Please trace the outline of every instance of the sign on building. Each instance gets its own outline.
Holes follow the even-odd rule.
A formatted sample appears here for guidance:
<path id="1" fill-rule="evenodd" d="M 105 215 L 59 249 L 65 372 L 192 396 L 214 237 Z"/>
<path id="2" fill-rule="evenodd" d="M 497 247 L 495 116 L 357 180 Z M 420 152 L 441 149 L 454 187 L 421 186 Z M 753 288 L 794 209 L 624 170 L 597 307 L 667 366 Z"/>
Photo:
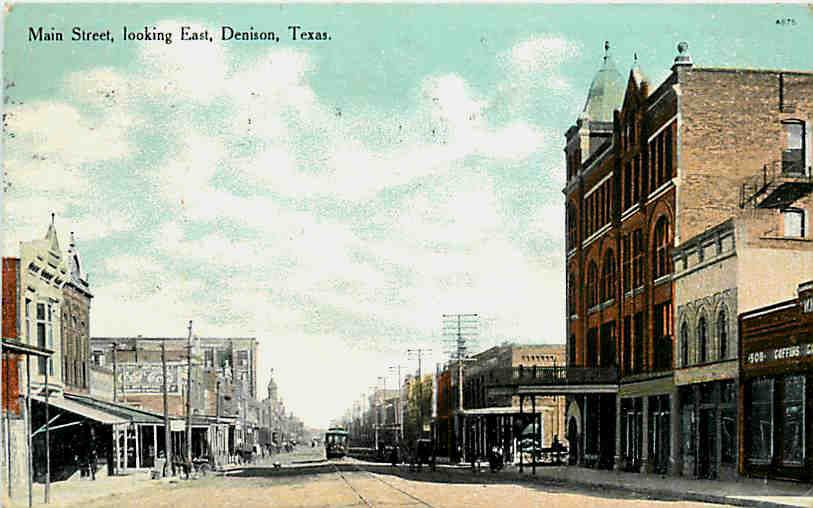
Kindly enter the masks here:
<path id="1" fill-rule="evenodd" d="M 163 368 L 161 364 L 119 364 L 117 368 L 117 389 L 125 393 L 140 394 L 150 394 L 163 393 Z M 167 392 L 175 394 L 180 393 L 182 381 L 181 379 L 182 365 L 178 364 L 167 364 Z"/>

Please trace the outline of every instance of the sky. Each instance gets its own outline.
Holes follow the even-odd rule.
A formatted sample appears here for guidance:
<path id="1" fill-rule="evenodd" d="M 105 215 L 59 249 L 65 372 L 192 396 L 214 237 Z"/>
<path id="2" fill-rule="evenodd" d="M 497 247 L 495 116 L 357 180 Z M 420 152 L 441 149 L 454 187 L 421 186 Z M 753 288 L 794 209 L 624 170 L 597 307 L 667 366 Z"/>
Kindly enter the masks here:
<path id="1" fill-rule="evenodd" d="M 287 406 L 311 426 L 326 426 L 374 386 L 396 386 L 391 366 L 414 372 L 418 361 L 407 349 L 428 348 L 423 364 L 431 370 L 449 351 L 442 332 L 442 314 L 479 313 L 479 333 L 469 350 L 475 352 L 506 341 L 525 343 L 564 343 L 564 132 L 578 117 L 607 39 L 619 70 L 626 76 L 636 53 L 643 73 L 656 87 L 668 74 L 679 41 L 687 41 L 696 66 L 813 69 L 813 16 L 807 6 L 656 5 L 339 5 L 17 4 L 5 15 L 4 60 L 6 131 L 4 138 L 3 255 L 17 255 L 19 242 L 43 236 L 53 211 L 63 248 L 73 230 L 93 291 L 91 335 L 184 336 L 188 319 L 199 336 L 255 336 L 259 343 L 259 386 L 264 388 L 272 371 Z M 220 34 L 221 26 L 276 32 L 281 41 L 179 41 L 183 25 Z M 29 26 L 70 32 L 72 27 L 111 32 L 115 42 L 29 42 Z M 155 28 L 174 32 L 172 43 L 122 41 L 122 26 L 134 32 Z M 326 41 L 290 40 L 289 24 L 330 35 Z"/>

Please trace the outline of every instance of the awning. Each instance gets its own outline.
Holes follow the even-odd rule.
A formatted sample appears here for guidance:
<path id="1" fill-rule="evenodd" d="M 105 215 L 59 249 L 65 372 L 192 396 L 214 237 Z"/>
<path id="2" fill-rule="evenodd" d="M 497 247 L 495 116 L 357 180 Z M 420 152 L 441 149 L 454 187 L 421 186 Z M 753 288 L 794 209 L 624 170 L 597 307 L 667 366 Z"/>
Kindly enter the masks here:
<path id="1" fill-rule="evenodd" d="M 48 398 L 48 404 L 54 407 L 97 422 L 108 425 L 128 424 L 129 421 L 109 413 L 99 410 L 69 399 L 54 396 Z M 32 396 L 31 399 L 44 404 L 46 401 L 44 397 L 38 396 Z"/>
<path id="2" fill-rule="evenodd" d="M 3 352 L 9 352 L 19 354 L 33 355 L 43 357 L 48 357 L 52 356 L 54 352 L 52 350 L 23 343 L 15 339 L 3 338 L 1 339 Z"/>
<path id="3" fill-rule="evenodd" d="M 123 403 L 109 401 L 96 398 L 88 395 L 66 394 L 65 399 L 69 400 L 83 406 L 112 416 L 121 419 L 127 423 L 131 423 L 151 425 L 163 425 L 163 416 L 143 409 L 133 407 Z"/>

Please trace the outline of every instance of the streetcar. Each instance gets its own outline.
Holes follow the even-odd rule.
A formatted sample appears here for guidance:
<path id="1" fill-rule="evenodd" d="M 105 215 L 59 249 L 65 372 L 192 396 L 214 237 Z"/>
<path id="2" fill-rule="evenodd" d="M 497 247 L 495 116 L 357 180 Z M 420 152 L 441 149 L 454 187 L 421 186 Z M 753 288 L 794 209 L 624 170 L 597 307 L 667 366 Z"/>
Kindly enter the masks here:
<path id="1" fill-rule="evenodd" d="M 324 441 L 327 459 L 344 457 L 347 453 L 349 432 L 342 428 L 331 428 L 326 432 Z"/>

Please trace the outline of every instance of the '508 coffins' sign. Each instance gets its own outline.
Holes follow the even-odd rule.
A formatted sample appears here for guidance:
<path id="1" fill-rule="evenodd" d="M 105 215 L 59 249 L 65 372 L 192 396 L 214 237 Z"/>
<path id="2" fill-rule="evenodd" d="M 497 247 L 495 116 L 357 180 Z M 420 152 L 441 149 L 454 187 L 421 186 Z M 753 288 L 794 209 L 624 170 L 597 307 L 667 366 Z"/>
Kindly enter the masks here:
<path id="1" fill-rule="evenodd" d="M 790 346 L 768 350 L 755 352 L 751 352 L 746 355 L 746 362 L 749 364 L 757 364 L 771 361 L 784 360 L 813 355 L 813 343 Z"/>
<path id="2" fill-rule="evenodd" d="M 160 394 L 163 390 L 163 369 L 161 364 L 119 364 L 117 368 L 117 389 L 125 393 L 142 394 Z M 167 393 L 179 393 L 182 381 L 182 371 L 185 367 L 179 364 L 167 364 Z"/>

